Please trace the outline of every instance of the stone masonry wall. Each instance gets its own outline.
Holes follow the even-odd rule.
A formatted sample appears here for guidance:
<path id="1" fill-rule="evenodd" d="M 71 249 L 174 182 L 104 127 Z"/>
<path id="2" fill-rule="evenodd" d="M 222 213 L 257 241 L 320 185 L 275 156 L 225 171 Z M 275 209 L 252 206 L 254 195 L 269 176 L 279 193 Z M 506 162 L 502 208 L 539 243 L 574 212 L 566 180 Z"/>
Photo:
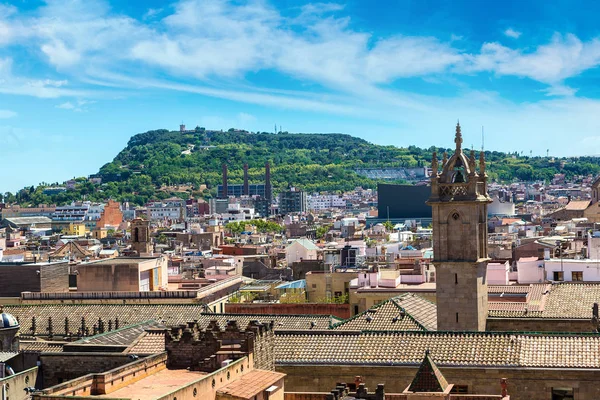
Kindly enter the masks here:
<path id="1" fill-rule="evenodd" d="M 186 325 L 174 327 L 166 334 L 166 349 L 169 357 L 167 365 L 168 369 L 189 369 L 211 372 L 221 367 L 221 362 L 227 359 L 234 360 L 252 354 L 256 368 L 268 370 L 274 370 L 274 337 L 272 324 L 267 325 L 252 320 L 244 330 L 239 328 L 236 321 L 232 320 L 228 322 L 223 332 L 216 321 L 212 321 L 205 330 L 201 330 L 196 322 L 190 322 Z"/>
<path id="2" fill-rule="evenodd" d="M 552 400 L 551 392 L 552 388 L 574 388 L 574 400 L 600 399 L 600 387 L 597 383 L 600 379 L 600 370 L 592 370 L 493 368 L 455 368 L 441 367 L 440 370 L 449 383 L 467 386 L 469 394 L 501 394 L 500 378 L 508 378 L 508 390 L 511 400 Z M 400 393 L 410 384 L 419 367 L 361 365 L 353 366 L 331 365 L 309 365 L 287 366 L 277 365 L 275 370 L 287 374 L 285 381 L 286 392 L 328 392 L 339 382 L 353 382 L 356 376 L 362 376 L 366 382 L 384 383 L 387 393 Z"/>

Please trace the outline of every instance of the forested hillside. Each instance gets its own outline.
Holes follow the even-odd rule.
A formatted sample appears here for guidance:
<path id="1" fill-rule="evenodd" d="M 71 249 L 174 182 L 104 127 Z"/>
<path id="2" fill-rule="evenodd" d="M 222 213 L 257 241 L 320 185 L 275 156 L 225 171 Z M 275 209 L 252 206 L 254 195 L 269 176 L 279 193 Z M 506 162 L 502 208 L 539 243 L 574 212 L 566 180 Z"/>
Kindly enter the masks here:
<path id="1" fill-rule="evenodd" d="M 165 198 L 174 194 L 186 197 L 190 191 L 197 196 L 210 197 L 216 195 L 216 186 L 221 180 L 221 164 L 226 163 L 229 168 L 229 183 L 242 183 L 243 163 L 249 163 L 250 182 L 264 182 L 264 162 L 271 162 L 272 182 L 275 192 L 291 185 L 299 187 L 309 192 L 350 190 L 357 186 L 376 188 L 377 181 L 363 177 L 353 171 L 358 168 L 416 167 L 429 165 L 433 150 L 443 153 L 444 149 L 432 147 L 423 149 L 412 146 L 405 148 L 375 145 L 361 139 L 343 134 L 327 134 L 251 133 L 233 130 L 222 132 L 198 129 L 186 132 L 157 130 L 135 135 L 113 161 L 104 165 L 97 174 L 102 178 L 102 185 L 95 185 L 83 178 L 79 178 L 75 190 L 53 195 L 42 194 L 47 184 L 23 189 L 16 194 L 6 193 L 5 201 L 26 204 L 53 203 L 61 204 L 84 198 L 98 201 L 110 198 L 142 204 L 153 198 Z M 569 178 L 580 175 L 596 174 L 600 172 L 599 159 L 594 157 L 570 159 L 556 159 L 544 157 L 527 157 L 516 153 L 510 154 L 487 151 L 486 156 L 490 179 L 507 182 L 514 180 L 550 180 L 557 173 L 565 173 Z M 189 189 L 187 193 L 176 193 L 176 185 L 186 185 Z M 199 191 L 206 184 L 207 190 Z"/>

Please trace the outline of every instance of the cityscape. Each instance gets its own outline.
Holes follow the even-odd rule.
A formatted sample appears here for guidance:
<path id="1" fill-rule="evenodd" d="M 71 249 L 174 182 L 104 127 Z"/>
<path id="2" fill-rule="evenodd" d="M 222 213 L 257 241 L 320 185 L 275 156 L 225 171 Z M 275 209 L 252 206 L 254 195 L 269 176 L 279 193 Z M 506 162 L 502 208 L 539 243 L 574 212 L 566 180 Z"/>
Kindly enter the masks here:
<path id="1" fill-rule="evenodd" d="M 488 3 L 495 16 L 486 15 L 483 2 L 376 2 L 366 8 L 361 2 L 327 3 L 198 0 L 133 2 L 77 1 L 0 4 L 0 100 L 0 134 L 5 140 L 7 157 L 0 185 L 0 400 L 79 400 L 83 398 L 147 400 L 595 400 L 600 398 L 600 168 L 592 71 L 600 62 L 597 39 L 584 30 L 564 31 L 555 14 L 586 27 L 591 17 L 562 4 L 551 12 L 541 3 Z M 547 44 L 540 36 L 524 45 L 536 22 L 553 32 Z M 462 35 L 448 21 L 473 6 Z M 531 130 L 530 117 L 544 133 L 513 129 L 516 120 Z M 586 101 L 589 119 L 570 108 Z M 326 131 L 348 133 L 322 133 L 311 121 L 326 121 Z M 495 26 L 482 31 L 476 13 Z M 23 122 L 34 110 L 41 119 Z M 515 121 L 498 122 L 512 112 Z M 209 110 L 219 117 L 200 117 Z"/>

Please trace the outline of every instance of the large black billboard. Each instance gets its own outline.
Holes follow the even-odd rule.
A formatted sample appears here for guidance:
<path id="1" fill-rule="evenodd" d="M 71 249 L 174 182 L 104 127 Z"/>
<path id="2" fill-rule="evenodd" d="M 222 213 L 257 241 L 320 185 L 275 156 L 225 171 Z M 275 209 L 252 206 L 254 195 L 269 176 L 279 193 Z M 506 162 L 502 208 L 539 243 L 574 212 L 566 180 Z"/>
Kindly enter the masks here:
<path id="1" fill-rule="evenodd" d="M 378 218 L 388 218 L 388 211 L 390 219 L 403 218 L 431 218 L 432 214 L 431 207 L 424 203 L 429 199 L 431 192 L 431 186 L 424 186 L 388 184 L 378 184 Z"/>

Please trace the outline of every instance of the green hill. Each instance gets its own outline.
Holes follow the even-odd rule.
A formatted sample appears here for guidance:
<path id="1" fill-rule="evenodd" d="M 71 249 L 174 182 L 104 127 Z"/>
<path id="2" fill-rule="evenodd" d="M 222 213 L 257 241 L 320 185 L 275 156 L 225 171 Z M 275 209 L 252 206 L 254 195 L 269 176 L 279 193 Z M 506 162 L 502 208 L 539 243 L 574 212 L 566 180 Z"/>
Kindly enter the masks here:
<path id="1" fill-rule="evenodd" d="M 376 145 L 355 137 L 343 134 L 327 134 L 251 133 L 232 129 L 226 132 L 197 129 L 186 132 L 157 130 L 135 135 L 113 161 L 104 165 L 97 175 L 102 178 L 102 185 L 96 186 L 84 178 L 79 178 L 75 190 L 51 195 L 43 194 L 46 184 L 21 190 L 15 195 L 7 194 L 5 201 L 23 204 L 55 203 L 60 204 L 84 198 L 98 202 L 110 198 L 142 204 L 151 199 L 162 199 L 176 194 L 186 198 L 190 191 L 196 196 L 210 197 L 216 195 L 216 187 L 221 181 L 221 167 L 224 162 L 229 166 L 229 183 L 242 183 L 243 163 L 249 163 L 250 182 L 264 182 L 264 162 L 271 162 L 272 182 L 274 193 L 291 185 L 299 187 L 309 192 L 350 190 L 357 186 L 374 188 L 378 182 L 355 173 L 356 168 L 420 167 L 428 165 L 433 151 L 444 152 L 441 148 L 422 149 L 412 146 L 405 148 Z M 520 180 L 550 180 L 557 173 L 565 173 L 569 178 L 579 175 L 597 174 L 600 170 L 599 158 L 553 159 L 542 157 L 533 158 L 497 152 L 486 152 L 490 179 L 503 181 Z M 176 185 L 186 185 L 187 193 L 176 192 Z M 208 188 L 201 192 L 204 184 Z"/>

